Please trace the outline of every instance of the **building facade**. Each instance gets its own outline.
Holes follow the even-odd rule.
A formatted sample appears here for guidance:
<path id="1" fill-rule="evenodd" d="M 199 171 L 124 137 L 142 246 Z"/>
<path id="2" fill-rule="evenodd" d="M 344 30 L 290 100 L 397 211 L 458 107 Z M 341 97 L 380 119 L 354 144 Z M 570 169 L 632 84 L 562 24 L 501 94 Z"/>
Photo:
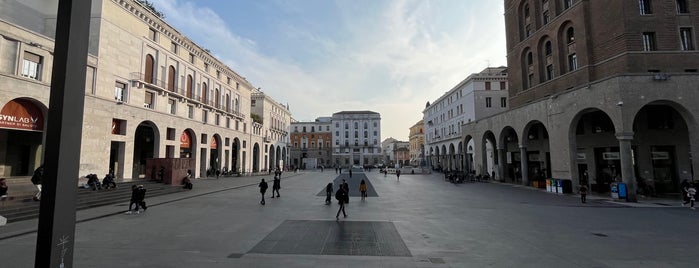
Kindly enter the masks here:
<path id="1" fill-rule="evenodd" d="M 408 149 L 410 146 L 409 142 L 401 141 L 395 139 L 390 137 L 381 142 L 383 159 L 385 164 L 391 167 L 395 166 L 397 164 L 401 166 L 409 165 L 409 153 L 405 153 L 404 151 L 398 152 L 399 149 Z"/>
<path id="2" fill-rule="evenodd" d="M 151 177 L 145 168 L 146 158 L 192 158 L 196 161 L 195 176 L 200 176 L 213 169 L 224 169 L 244 172 L 264 170 L 262 163 L 269 153 L 264 151 L 264 138 L 270 128 L 251 119 L 251 96 L 256 89 L 251 83 L 217 59 L 207 50 L 199 46 L 162 20 L 159 16 L 134 0 L 95 0 L 92 5 L 85 92 L 83 126 L 79 174 L 104 173 L 111 169 L 119 178 L 132 179 Z M 11 1 L 0 2 L 0 103 L 4 120 L 0 123 L 0 173 L 4 176 L 27 176 L 42 163 L 46 115 L 48 111 L 52 56 L 55 28 L 50 22 L 56 18 L 57 1 Z"/>
<path id="3" fill-rule="evenodd" d="M 571 179 L 574 186 L 589 185 L 593 191 L 607 192 L 611 182 L 618 181 L 628 184 L 629 200 L 636 200 L 636 190 L 647 191 L 649 186 L 659 193 L 679 193 L 679 181 L 693 179 L 693 168 L 699 161 L 690 156 L 699 154 L 699 137 L 696 133 L 699 97 L 694 92 L 699 81 L 695 31 L 699 26 L 699 5 L 688 5 L 689 1 L 667 0 L 639 1 L 589 1 L 573 0 L 563 1 L 505 0 L 505 9 L 511 110 L 464 126 L 463 143 L 472 141 L 481 152 L 485 142 L 494 144 L 497 149 L 490 160 L 476 153 L 474 170 L 483 174 L 489 160 L 495 163 L 498 180 L 528 184 L 542 178 Z"/>
<path id="4" fill-rule="evenodd" d="M 409 153 L 410 157 L 409 164 L 415 167 L 424 165 L 424 122 L 425 121 L 421 120 L 409 128 Z"/>
<path id="5" fill-rule="evenodd" d="M 330 117 L 321 117 L 312 122 L 295 122 L 291 124 L 291 143 L 290 147 L 291 157 L 291 168 L 312 169 L 322 167 L 328 167 L 332 166 L 334 162 L 332 157 L 333 152 L 332 139 L 333 139 L 331 130 L 332 120 Z"/>
<path id="6" fill-rule="evenodd" d="M 289 133 L 289 129 L 291 121 L 291 114 L 287 106 L 283 105 L 261 91 L 257 90 L 251 94 L 251 114 L 255 118 L 260 118 L 262 122 L 261 136 L 264 149 L 263 170 L 273 170 L 278 169 L 283 170 L 288 166 L 289 158 L 289 144 L 290 140 Z"/>
<path id="7" fill-rule="evenodd" d="M 508 110 L 508 96 L 507 67 L 489 67 L 478 73 L 472 74 L 432 103 L 428 102 L 423 113 L 425 136 L 425 153 L 432 168 L 439 170 L 467 170 L 473 165 L 474 143 L 464 143 L 462 137 L 462 125 Z M 494 148 L 491 143 L 486 145 L 486 152 L 491 154 Z M 492 170 L 492 163 L 489 169 Z"/>
<path id="8" fill-rule="evenodd" d="M 335 166 L 345 167 L 357 165 L 361 166 L 376 165 L 381 164 L 381 146 L 379 142 L 381 138 L 381 118 L 379 113 L 368 111 L 343 111 L 332 114 L 333 148 L 333 157 Z"/>

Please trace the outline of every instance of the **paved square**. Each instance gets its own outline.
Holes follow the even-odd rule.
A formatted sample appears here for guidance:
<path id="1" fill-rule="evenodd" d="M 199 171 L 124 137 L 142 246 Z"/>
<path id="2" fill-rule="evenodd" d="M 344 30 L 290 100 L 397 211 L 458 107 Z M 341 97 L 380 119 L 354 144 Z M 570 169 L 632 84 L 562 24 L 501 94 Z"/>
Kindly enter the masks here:
<path id="1" fill-rule="evenodd" d="M 278 254 L 327 255 L 389 256 L 410 257 L 411 254 L 392 222 L 376 221 L 328 221 L 306 220 L 286 220 L 247 253 Z"/>

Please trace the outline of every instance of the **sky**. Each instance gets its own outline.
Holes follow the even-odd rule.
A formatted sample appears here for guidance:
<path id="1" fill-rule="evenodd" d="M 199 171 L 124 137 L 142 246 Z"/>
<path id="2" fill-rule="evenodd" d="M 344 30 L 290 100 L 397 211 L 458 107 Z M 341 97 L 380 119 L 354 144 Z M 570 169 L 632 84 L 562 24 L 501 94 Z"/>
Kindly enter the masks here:
<path id="1" fill-rule="evenodd" d="M 479 72 L 489 66 L 506 66 L 505 32 L 503 1 L 447 0 L 169 0 L 150 0 L 168 23 L 200 46 L 210 50 L 212 54 L 265 93 L 280 103 L 288 104 L 293 118 L 299 121 L 309 121 L 341 111 L 370 110 L 381 114 L 381 140 L 391 137 L 408 142 L 409 128 L 422 119 L 426 102 L 433 102 L 471 74 Z"/>

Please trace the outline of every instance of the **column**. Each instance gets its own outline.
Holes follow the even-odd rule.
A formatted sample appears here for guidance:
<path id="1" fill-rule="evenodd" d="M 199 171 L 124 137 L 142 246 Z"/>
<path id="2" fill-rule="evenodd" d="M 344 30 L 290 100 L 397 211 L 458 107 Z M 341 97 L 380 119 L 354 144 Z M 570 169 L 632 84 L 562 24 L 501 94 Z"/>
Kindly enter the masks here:
<path id="1" fill-rule="evenodd" d="M 624 132 L 622 133 L 617 133 L 616 136 L 619 142 L 620 153 L 621 167 L 621 173 L 623 182 L 626 183 L 627 189 L 627 202 L 637 202 L 636 191 L 636 180 L 634 171 L 633 167 L 631 142 L 633 139 L 633 132 Z"/>
<path id="2" fill-rule="evenodd" d="M 520 155 L 521 167 L 522 185 L 526 185 L 525 186 L 529 184 L 528 171 L 528 160 L 526 146 L 522 145 L 520 145 Z"/>
<path id="3" fill-rule="evenodd" d="M 497 179 L 500 181 L 506 181 L 505 179 L 505 175 L 506 155 L 506 149 L 504 148 L 499 148 L 497 149 L 498 155 L 498 164 Z"/>

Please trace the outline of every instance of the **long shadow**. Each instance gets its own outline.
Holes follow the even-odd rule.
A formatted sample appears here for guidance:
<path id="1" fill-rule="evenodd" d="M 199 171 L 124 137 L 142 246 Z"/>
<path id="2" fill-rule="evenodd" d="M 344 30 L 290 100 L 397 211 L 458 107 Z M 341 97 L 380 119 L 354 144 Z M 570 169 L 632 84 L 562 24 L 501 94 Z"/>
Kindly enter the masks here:
<path id="1" fill-rule="evenodd" d="M 349 174 L 344 173 L 337 176 L 333 181 L 333 201 L 335 192 L 339 189 L 340 184 L 345 180 L 348 184 L 349 188 L 349 193 L 350 197 L 359 197 L 361 196 L 359 188 L 360 183 L 363 178 L 367 186 L 367 197 L 379 197 L 375 190 L 373 186 L 367 176 L 363 172 L 359 171 L 354 171 L 352 176 L 350 179 Z M 323 185 L 321 191 L 316 196 L 325 196 L 326 194 L 325 185 Z"/>

